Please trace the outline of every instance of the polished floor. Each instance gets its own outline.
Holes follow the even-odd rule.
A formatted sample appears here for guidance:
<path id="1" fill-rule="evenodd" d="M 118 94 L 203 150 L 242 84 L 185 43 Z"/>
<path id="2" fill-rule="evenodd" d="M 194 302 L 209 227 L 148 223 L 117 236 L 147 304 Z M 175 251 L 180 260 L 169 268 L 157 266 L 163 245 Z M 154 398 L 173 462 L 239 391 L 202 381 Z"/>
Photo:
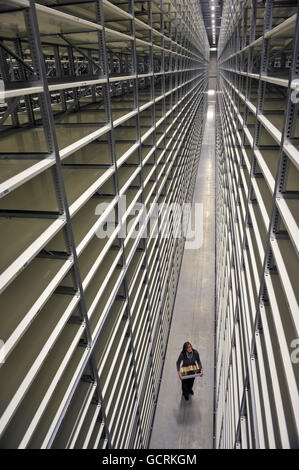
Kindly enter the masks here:
<path id="1" fill-rule="evenodd" d="M 175 305 L 169 340 L 150 444 L 151 449 L 207 449 L 213 447 L 213 409 L 214 387 L 214 360 L 215 290 L 215 105 L 210 101 L 208 111 L 193 203 L 195 209 L 200 211 L 200 203 L 203 207 L 203 243 L 199 249 L 185 249 Z M 185 341 L 190 341 L 194 348 L 198 350 L 204 370 L 204 376 L 195 380 L 194 389 L 194 395 L 187 402 L 181 395 L 181 384 L 176 371 L 176 361 Z"/>

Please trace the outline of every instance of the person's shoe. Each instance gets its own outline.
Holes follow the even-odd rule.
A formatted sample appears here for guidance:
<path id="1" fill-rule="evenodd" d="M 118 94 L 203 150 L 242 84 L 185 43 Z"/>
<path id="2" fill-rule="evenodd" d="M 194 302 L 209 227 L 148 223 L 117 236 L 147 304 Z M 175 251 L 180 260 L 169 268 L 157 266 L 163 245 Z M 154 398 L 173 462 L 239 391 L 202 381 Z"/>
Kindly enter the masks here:
<path id="1" fill-rule="evenodd" d="M 189 393 L 192 395 L 194 395 L 194 391 L 193 390 Z"/>

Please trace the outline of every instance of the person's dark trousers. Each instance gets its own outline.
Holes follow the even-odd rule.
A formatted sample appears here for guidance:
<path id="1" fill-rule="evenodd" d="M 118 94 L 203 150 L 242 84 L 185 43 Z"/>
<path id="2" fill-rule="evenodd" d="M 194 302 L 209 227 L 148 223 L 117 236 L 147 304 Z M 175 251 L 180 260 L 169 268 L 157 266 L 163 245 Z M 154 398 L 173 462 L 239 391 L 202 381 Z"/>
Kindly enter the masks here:
<path id="1" fill-rule="evenodd" d="M 185 397 L 188 397 L 189 393 L 190 395 L 193 387 L 194 381 L 196 379 L 192 378 L 189 378 L 191 379 L 183 379 L 182 382 L 182 392 Z"/>

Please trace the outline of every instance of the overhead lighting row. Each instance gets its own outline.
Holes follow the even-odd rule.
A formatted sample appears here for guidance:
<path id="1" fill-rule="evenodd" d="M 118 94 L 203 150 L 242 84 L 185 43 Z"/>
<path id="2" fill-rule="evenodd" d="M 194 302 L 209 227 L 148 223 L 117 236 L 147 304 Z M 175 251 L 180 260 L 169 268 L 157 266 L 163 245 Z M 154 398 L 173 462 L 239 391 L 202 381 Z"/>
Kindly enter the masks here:
<path id="1" fill-rule="evenodd" d="M 215 16 L 215 7 L 214 0 L 211 0 L 211 18 L 212 34 L 213 44 L 216 44 L 216 33 Z"/>

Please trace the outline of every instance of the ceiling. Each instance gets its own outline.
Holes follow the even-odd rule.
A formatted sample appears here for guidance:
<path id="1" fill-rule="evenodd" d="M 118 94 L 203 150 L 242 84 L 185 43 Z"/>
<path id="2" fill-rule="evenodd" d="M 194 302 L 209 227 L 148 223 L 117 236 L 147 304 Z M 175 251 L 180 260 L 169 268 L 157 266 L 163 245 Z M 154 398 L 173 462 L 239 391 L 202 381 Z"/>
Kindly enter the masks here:
<path id="1" fill-rule="evenodd" d="M 209 41 L 211 47 L 216 46 L 218 41 L 220 31 L 222 11 L 223 7 L 224 0 L 199 0 L 201 7 L 204 21 L 206 28 Z M 215 31 L 215 41 L 214 43 L 213 30 Z M 215 29 L 213 26 L 212 19 L 214 19 Z M 214 18 L 212 18 L 212 14 L 215 14 Z"/>

